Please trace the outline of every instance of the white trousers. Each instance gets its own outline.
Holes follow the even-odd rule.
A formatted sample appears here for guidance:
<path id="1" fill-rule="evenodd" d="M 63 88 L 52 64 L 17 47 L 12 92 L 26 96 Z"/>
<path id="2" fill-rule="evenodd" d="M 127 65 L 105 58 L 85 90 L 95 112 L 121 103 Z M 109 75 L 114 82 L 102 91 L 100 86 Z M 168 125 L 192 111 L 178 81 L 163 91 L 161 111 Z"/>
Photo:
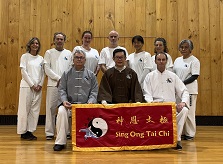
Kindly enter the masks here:
<path id="1" fill-rule="evenodd" d="M 56 120 L 57 136 L 55 142 L 55 144 L 64 145 L 66 144 L 67 140 L 67 134 L 69 134 L 69 127 L 70 127 L 69 123 L 69 119 L 71 116 L 71 111 L 67 109 L 63 106 L 61 105 L 58 109 L 57 120 Z"/>
<path id="2" fill-rule="evenodd" d="M 20 88 L 19 97 L 18 111 L 17 116 L 18 114 L 17 127 L 17 134 L 23 134 L 27 132 L 27 131 L 34 132 L 36 129 L 38 122 L 39 115 L 41 103 L 42 91 L 38 92 L 36 92 L 30 88 L 26 87 L 28 88 Z"/>
<path id="3" fill-rule="evenodd" d="M 46 104 L 46 117 L 45 128 L 45 132 L 46 136 L 54 136 L 55 132 L 55 120 L 56 114 L 58 103 L 58 89 L 57 87 L 49 86 L 47 87 Z"/>
<path id="4" fill-rule="evenodd" d="M 185 107 L 178 113 L 177 114 L 176 118 L 177 120 L 177 141 L 181 141 L 181 137 L 183 130 L 184 126 L 188 113 L 188 109 L 189 108 Z"/>
<path id="5" fill-rule="evenodd" d="M 190 95 L 190 110 L 188 112 L 188 116 L 187 116 L 183 131 L 183 134 L 187 136 L 194 137 L 196 132 L 196 122 L 195 117 L 196 109 L 196 105 L 197 95 Z"/>

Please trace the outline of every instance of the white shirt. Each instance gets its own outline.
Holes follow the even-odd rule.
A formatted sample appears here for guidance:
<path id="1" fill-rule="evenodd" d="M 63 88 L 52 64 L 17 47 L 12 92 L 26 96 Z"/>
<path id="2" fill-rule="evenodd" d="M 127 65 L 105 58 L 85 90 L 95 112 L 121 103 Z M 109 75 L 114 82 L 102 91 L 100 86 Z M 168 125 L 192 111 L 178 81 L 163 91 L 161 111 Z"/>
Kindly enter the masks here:
<path id="1" fill-rule="evenodd" d="M 183 81 L 187 79 L 193 75 L 200 75 L 200 63 L 198 59 L 194 56 L 192 54 L 189 58 L 183 59 L 183 56 L 179 57 L 175 60 L 173 70 L 179 78 Z M 191 83 L 187 84 L 186 86 L 190 94 L 198 94 L 198 85 L 197 80 L 196 80 Z"/>
<path id="2" fill-rule="evenodd" d="M 81 50 L 85 52 L 86 54 L 86 59 L 85 68 L 89 69 L 90 70 L 94 73 L 98 66 L 99 58 L 99 54 L 97 50 L 93 48 L 90 48 L 90 50 L 87 50 L 81 46 L 76 46 L 73 50 L 72 54 L 75 54 L 73 53 L 77 50 Z"/>
<path id="3" fill-rule="evenodd" d="M 176 102 L 176 95 L 180 97 L 183 103 L 184 101 L 189 107 L 189 95 L 188 91 L 186 87 L 176 74 L 170 71 L 166 70 L 162 73 L 157 70 L 153 70 L 155 71 L 150 72 L 146 77 L 143 84 L 143 93 L 147 102 Z"/>
<path id="4" fill-rule="evenodd" d="M 56 86 L 57 84 L 57 80 L 58 82 L 64 72 L 65 71 L 67 71 L 70 67 L 71 69 L 72 63 L 72 55 L 71 51 L 65 49 L 61 51 L 59 51 L 54 48 L 51 49 L 46 51 L 44 58 L 44 63 L 45 72 L 48 77 L 48 81 L 47 86 Z"/>
<path id="5" fill-rule="evenodd" d="M 130 54 L 127 58 L 128 64 L 129 62 L 129 67 L 131 68 L 137 73 L 139 82 L 143 75 L 143 71 L 146 69 L 149 69 L 151 71 L 153 67 L 153 62 L 151 56 L 151 54 L 147 52 L 143 51 L 144 52 L 136 53 L 135 52 Z M 142 81 L 144 80 L 143 78 Z"/>
<path id="6" fill-rule="evenodd" d="M 100 51 L 99 64 L 105 64 L 107 69 L 111 68 L 115 66 L 115 63 L 113 59 L 113 51 L 116 49 L 120 48 L 126 51 L 126 57 L 128 56 L 128 52 L 127 51 L 124 47 L 118 46 L 115 48 L 111 48 L 107 47 L 103 48 L 101 52 Z"/>
<path id="7" fill-rule="evenodd" d="M 32 87 L 33 85 L 37 86 L 38 85 L 42 86 L 44 81 L 44 72 L 43 67 L 44 61 L 42 56 L 38 55 L 34 56 L 29 53 L 26 53 L 22 55 L 20 59 L 20 66 L 22 74 L 22 79 L 20 83 L 20 87 Z"/>
<path id="8" fill-rule="evenodd" d="M 164 53 L 168 56 L 167 57 L 166 69 L 170 71 L 173 71 L 173 63 L 172 58 L 168 53 Z M 153 70 L 156 70 L 157 68 L 157 64 L 155 62 L 155 55 L 152 56 L 153 66 Z"/>

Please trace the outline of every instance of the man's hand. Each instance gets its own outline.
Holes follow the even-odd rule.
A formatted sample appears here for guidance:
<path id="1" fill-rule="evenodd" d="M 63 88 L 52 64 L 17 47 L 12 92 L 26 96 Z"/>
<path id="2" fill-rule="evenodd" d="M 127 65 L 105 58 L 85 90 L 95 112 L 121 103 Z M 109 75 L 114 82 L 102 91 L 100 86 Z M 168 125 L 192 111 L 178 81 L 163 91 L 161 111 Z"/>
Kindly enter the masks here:
<path id="1" fill-rule="evenodd" d="M 64 101 L 63 104 L 64 107 L 68 109 L 71 109 L 72 108 L 72 104 L 70 102 L 66 101 Z"/>
<path id="2" fill-rule="evenodd" d="M 184 106 L 185 108 L 186 104 L 185 102 L 180 102 L 182 103 L 177 104 L 176 109 L 177 107 L 177 112 L 179 113 L 183 108 Z"/>

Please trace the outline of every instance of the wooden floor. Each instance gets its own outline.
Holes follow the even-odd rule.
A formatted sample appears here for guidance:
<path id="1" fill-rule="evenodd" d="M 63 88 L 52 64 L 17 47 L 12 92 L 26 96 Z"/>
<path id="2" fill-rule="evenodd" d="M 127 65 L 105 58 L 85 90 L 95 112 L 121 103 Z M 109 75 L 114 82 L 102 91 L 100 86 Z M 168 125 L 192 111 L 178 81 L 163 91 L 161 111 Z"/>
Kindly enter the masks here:
<path id="1" fill-rule="evenodd" d="M 73 152 L 71 149 L 71 140 L 69 140 L 68 144 L 66 149 L 60 152 L 54 152 L 53 149 L 54 141 L 46 141 L 44 133 L 44 126 L 39 126 L 35 134 L 39 139 L 36 141 L 28 141 L 20 140 L 20 136 L 16 134 L 16 126 L 10 126 L 0 126 L 0 163 L 29 163 L 33 164 L 46 163 L 51 164 L 64 163 L 87 164 L 102 164 L 106 163 L 117 164 L 140 164 L 144 163 L 167 164 L 182 164 L 187 163 L 196 164 L 203 163 L 208 164 L 219 163 L 223 163 L 223 126 L 201 126 L 197 127 L 197 135 L 195 141 L 183 141 L 183 150 L 179 151 L 171 149 L 154 150 L 146 151 L 130 151 L 108 152 Z"/>

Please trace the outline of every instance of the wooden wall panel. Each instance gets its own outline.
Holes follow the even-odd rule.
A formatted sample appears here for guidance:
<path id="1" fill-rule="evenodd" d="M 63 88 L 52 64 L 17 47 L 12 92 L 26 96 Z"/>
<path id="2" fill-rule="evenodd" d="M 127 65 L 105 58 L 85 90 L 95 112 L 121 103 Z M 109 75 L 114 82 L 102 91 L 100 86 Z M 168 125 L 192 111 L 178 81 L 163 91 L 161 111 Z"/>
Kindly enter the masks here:
<path id="1" fill-rule="evenodd" d="M 6 82 L 7 70 L 9 66 L 7 65 L 8 45 L 7 31 L 8 29 L 8 11 L 9 13 L 8 6 L 8 1 L 1 1 L 0 8 L 1 11 L 6 11 L 0 13 L 0 20 L 1 18 L 0 28 L 1 34 L 2 32 L 0 39 L 0 77 L 1 77 L 0 80 L 0 110 L 1 114 L 5 114 L 5 112 L 7 109 L 8 104 L 5 100 L 6 94 Z"/>
<path id="2" fill-rule="evenodd" d="M 0 67 L 1 71 L 0 86 L 0 114 L 11 115 L 17 113 L 19 86 L 21 75 L 19 67 L 19 59 L 26 49 L 26 44 L 31 37 L 35 36 L 39 37 L 42 45 L 40 55 L 44 56 L 45 51 L 53 47 L 53 34 L 58 31 L 64 32 L 67 36 L 67 41 L 64 47 L 71 50 L 77 45 L 81 45 L 81 35 L 84 30 L 92 30 L 94 38 L 91 46 L 100 52 L 102 48 L 108 45 L 108 41 L 107 37 L 109 32 L 114 29 L 118 31 L 120 35 L 119 45 L 126 47 L 130 54 L 134 51 L 131 42 L 132 37 L 138 34 L 143 36 L 145 40 L 144 49 L 153 55 L 154 47 L 153 42 L 156 37 L 163 37 L 167 40 L 170 53 L 174 59 L 180 55 L 178 51 L 178 45 L 181 40 L 188 38 L 192 40 L 195 46 L 193 53 L 201 61 L 201 74 L 199 78 L 199 92 L 197 106 L 197 115 L 212 115 L 214 116 L 223 115 L 222 102 L 221 98 L 223 90 L 223 86 L 222 82 L 223 76 L 223 28 L 220 27 L 223 25 L 223 0 L 131 0 L 65 0 L 61 1 L 53 0 L 46 1 L 42 0 L 35 1 L 33 0 L 0 0 L 0 30 L 2 34 L 0 38 Z M 46 78 L 43 89 L 43 97 L 41 109 L 41 114 L 45 114 Z M 99 82 L 102 75 L 101 72 L 98 77 Z"/>
<path id="3" fill-rule="evenodd" d="M 212 94 L 211 87 L 212 89 L 211 82 L 211 64 L 210 59 L 211 61 L 210 54 L 210 35 L 209 30 L 210 32 L 209 17 L 210 13 L 209 12 L 209 5 L 208 1 L 199 0 L 199 9 L 198 7 L 199 13 L 199 46 L 200 44 L 199 51 L 200 57 L 199 59 L 201 63 L 201 74 L 199 78 L 199 90 L 198 99 L 200 103 L 196 104 L 198 105 L 197 111 L 196 111 L 198 115 L 211 115 L 211 113 L 210 109 L 208 110 L 206 108 L 212 106 L 212 102 L 211 98 Z M 195 45 L 196 47 L 196 42 Z"/>
<path id="4" fill-rule="evenodd" d="M 213 1 L 209 1 L 210 15 L 210 51 L 211 61 L 210 59 L 211 65 L 211 74 L 212 98 L 211 96 L 212 101 L 212 105 L 211 114 L 212 114 L 216 113 L 217 115 L 221 113 L 222 109 L 222 92 L 219 92 L 219 90 L 222 91 L 222 80 L 221 82 L 222 77 L 220 76 L 221 74 L 221 69 L 218 69 L 222 67 L 221 64 L 221 55 L 219 47 L 220 43 L 220 15 L 219 8 L 220 4 L 218 0 L 211 0 Z"/>

